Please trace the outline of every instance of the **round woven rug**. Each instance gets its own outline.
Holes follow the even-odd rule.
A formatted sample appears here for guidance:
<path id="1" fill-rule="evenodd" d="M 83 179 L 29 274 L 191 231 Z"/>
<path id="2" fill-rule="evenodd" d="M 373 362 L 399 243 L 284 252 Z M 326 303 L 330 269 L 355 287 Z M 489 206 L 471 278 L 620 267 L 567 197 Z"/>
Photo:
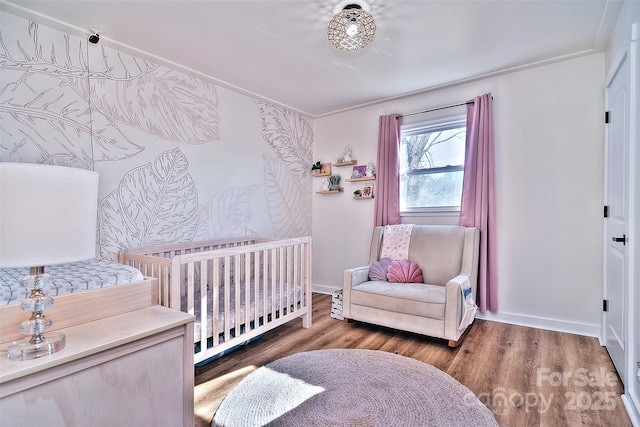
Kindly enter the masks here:
<path id="1" fill-rule="evenodd" d="M 382 351 L 335 349 L 299 353 L 275 361 L 256 370 L 243 379 L 225 398 L 215 414 L 212 425 L 230 427 L 265 426 L 418 426 L 498 426 L 491 412 L 471 391 L 447 374 L 432 366 L 413 359 Z"/>

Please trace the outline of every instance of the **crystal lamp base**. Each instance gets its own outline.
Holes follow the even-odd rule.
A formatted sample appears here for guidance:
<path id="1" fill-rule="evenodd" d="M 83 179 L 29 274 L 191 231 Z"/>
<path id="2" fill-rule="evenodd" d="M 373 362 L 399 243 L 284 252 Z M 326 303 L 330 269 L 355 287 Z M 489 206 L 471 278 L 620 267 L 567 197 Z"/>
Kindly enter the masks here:
<path id="1" fill-rule="evenodd" d="M 66 340 L 64 333 L 54 332 L 49 332 L 40 343 L 32 343 L 32 338 L 28 337 L 21 340 L 15 341 L 10 344 L 7 350 L 7 356 L 9 360 L 17 361 L 34 359 L 43 356 L 49 355 L 65 348 Z"/>
<path id="2" fill-rule="evenodd" d="M 31 317 L 20 324 L 19 332 L 29 337 L 11 343 L 7 350 L 7 359 L 14 361 L 20 361 L 29 360 L 52 354 L 64 348 L 66 344 L 65 334 L 58 332 L 47 333 L 45 337 L 43 333 L 52 325 L 52 321 L 44 316 L 44 310 L 54 304 L 53 298 L 45 295 L 45 289 L 51 289 L 52 277 L 44 272 L 44 267 L 30 267 L 30 274 L 22 278 L 20 284 L 31 291 L 30 295 L 21 303 L 21 309 L 31 313 Z"/>

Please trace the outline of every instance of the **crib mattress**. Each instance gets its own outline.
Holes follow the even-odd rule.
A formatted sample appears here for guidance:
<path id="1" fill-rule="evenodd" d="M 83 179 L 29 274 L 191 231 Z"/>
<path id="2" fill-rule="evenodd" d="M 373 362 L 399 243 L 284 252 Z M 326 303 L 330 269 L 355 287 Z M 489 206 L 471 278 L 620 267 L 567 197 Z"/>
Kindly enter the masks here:
<path id="1" fill-rule="evenodd" d="M 249 321 L 253 322 L 268 314 L 273 314 L 277 311 L 288 308 L 288 304 L 298 304 L 302 297 L 302 288 L 299 284 L 290 285 L 288 292 L 278 285 L 272 286 L 269 282 L 266 286 L 263 282 L 258 291 L 258 303 L 255 305 L 255 281 L 251 279 L 249 287 L 250 294 Z M 240 325 L 250 328 L 244 324 L 247 313 L 247 307 L 245 307 L 245 286 L 240 285 L 240 310 L 237 317 L 236 311 L 235 290 L 230 291 L 229 306 L 230 313 L 226 325 L 224 316 L 225 297 L 223 289 L 220 288 L 218 306 L 212 307 L 213 297 L 211 290 L 207 293 L 208 300 L 207 321 L 207 337 L 213 337 L 213 320 L 215 312 L 218 318 L 218 327 L 216 333 L 223 334 L 225 327 L 236 328 L 236 317 L 240 319 Z M 194 326 L 194 342 L 200 341 L 201 333 L 201 327 L 200 304 L 194 304 L 193 310 L 187 310 L 186 301 L 182 300 L 182 311 L 196 315 Z M 195 301 L 199 301 L 199 292 L 196 292 Z"/>
<path id="2" fill-rule="evenodd" d="M 52 284 L 48 289 L 44 289 L 45 294 L 53 297 L 76 292 L 115 286 L 120 284 L 136 282 L 144 279 L 143 274 L 136 268 L 115 262 L 101 259 L 90 259 L 83 261 L 49 266 L 45 266 L 45 272 L 52 276 Z M 0 305 L 7 305 L 24 300 L 30 294 L 30 290 L 20 286 L 20 280 L 29 273 L 29 268 L 5 268 L 0 270 Z"/>

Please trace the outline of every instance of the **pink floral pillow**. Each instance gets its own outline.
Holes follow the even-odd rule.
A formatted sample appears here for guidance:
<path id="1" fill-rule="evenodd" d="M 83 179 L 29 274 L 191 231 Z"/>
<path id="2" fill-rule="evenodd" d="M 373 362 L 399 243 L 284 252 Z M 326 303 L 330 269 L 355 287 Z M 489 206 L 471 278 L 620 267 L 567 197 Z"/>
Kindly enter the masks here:
<path id="1" fill-rule="evenodd" d="M 375 261 L 370 268 L 369 273 L 369 279 L 372 280 L 387 281 L 387 269 L 391 262 L 391 258 L 382 258 L 378 261 Z"/>
<path id="2" fill-rule="evenodd" d="M 404 283 L 422 283 L 423 281 L 422 271 L 417 264 L 405 259 L 401 259 L 399 260 L 392 260 L 387 270 L 387 279 L 389 282 Z"/>

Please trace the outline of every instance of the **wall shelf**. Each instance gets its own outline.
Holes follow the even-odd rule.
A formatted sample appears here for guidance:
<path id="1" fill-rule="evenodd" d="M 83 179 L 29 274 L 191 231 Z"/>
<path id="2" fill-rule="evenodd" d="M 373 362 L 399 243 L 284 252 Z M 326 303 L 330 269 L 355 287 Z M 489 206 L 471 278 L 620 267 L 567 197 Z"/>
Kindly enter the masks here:
<path id="1" fill-rule="evenodd" d="M 330 172 L 325 172 L 327 173 L 313 173 L 312 176 L 315 177 L 329 176 L 331 175 Z"/>
<path id="2" fill-rule="evenodd" d="M 334 163 L 333 166 L 338 167 L 349 166 L 358 164 L 357 163 L 357 159 L 356 161 L 355 159 L 348 162 Z"/>
<path id="3" fill-rule="evenodd" d="M 350 182 L 369 181 L 375 181 L 376 179 L 375 175 L 372 177 L 353 178 L 344 179 L 346 180 L 344 181 Z"/>
<path id="4" fill-rule="evenodd" d="M 375 197 L 373 196 L 355 196 L 352 198 L 358 200 L 363 199 L 372 199 Z"/>
<path id="5" fill-rule="evenodd" d="M 342 187 L 340 187 L 339 190 L 320 191 L 317 191 L 316 194 L 330 194 L 339 193 L 344 191 L 344 188 Z"/>

